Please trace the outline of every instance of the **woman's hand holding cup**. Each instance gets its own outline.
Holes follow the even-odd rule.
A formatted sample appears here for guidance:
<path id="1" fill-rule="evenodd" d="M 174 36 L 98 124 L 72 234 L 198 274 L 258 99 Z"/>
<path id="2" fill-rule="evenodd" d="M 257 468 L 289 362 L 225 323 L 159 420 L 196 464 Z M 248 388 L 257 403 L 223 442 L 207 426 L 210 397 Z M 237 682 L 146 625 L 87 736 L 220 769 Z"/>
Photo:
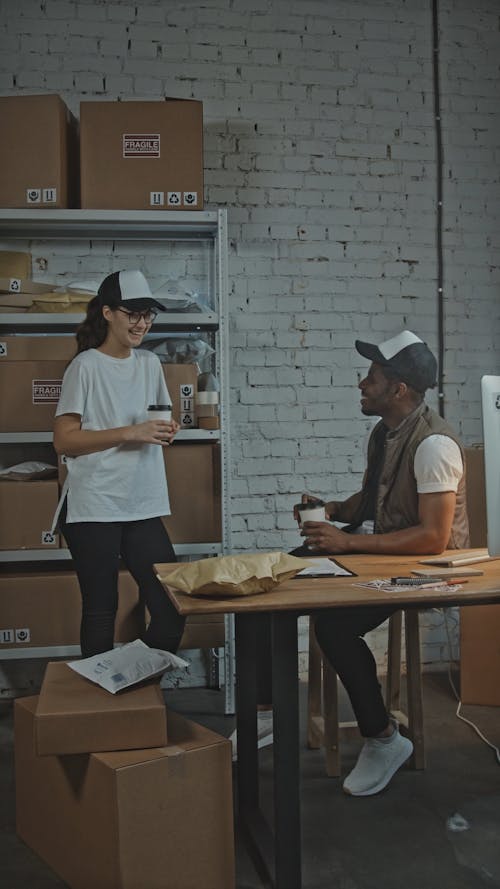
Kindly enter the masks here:
<path id="1" fill-rule="evenodd" d="M 147 411 L 148 417 L 155 425 L 155 442 L 163 445 L 169 445 L 180 428 L 178 423 L 172 419 L 172 406 L 165 404 L 149 405 Z"/>

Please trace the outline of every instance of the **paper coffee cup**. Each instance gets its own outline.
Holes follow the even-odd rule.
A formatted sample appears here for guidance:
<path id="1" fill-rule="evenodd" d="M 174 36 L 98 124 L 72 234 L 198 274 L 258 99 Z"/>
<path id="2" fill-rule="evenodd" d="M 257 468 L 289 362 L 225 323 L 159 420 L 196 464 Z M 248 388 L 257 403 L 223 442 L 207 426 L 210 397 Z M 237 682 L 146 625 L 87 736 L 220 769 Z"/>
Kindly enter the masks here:
<path id="1" fill-rule="evenodd" d="M 307 507 L 299 510 L 300 522 L 302 523 L 311 521 L 314 522 L 322 522 L 326 521 L 325 506 L 321 506 Z"/>
<path id="2" fill-rule="evenodd" d="M 171 421 L 172 417 L 172 405 L 164 404 L 158 404 L 156 405 L 148 405 L 147 411 L 148 419 L 153 420 L 153 419 L 158 420 Z"/>
<path id="3" fill-rule="evenodd" d="M 322 522 L 327 521 L 325 505 L 323 501 L 318 499 L 319 500 L 311 500 L 307 502 L 301 502 L 294 507 L 298 514 L 298 521 L 301 526 L 303 522 L 314 521 Z"/>

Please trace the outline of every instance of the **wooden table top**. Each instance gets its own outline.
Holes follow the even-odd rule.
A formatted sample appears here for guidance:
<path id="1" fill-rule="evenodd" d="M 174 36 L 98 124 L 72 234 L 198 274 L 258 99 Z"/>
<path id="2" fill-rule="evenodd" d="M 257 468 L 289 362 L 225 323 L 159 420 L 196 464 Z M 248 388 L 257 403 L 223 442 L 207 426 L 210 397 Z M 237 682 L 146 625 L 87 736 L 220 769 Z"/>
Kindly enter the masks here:
<path id="1" fill-rule="evenodd" d="M 338 556 L 338 562 L 357 576 L 351 577 L 297 578 L 284 582 L 269 592 L 249 596 L 227 597 L 190 596 L 168 586 L 168 573 L 176 568 L 179 564 L 163 563 L 154 564 L 154 568 L 166 591 L 180 614 L 241 613 L 280 611 L 294 611 L 305 613 L 322 608 L 371 605 L 394 605 L 422 607 L 500 603 L 500 560 L 493 560 L 470 565 L 471 569 L 478 569 L 484 572 L 482 576 L 471 576 L 456 590 L 446 588 L 437 590 L 415 588 L 406 592 L 384 591 L 361 588 L 355 584 L 379 578 L 390 578 L 394 576 L 409 576 L 413 568 L 422 567 L 419 556 L 376 556 L 368 554 Z M 457 550 L 442 555 L 458 556 Z"/>

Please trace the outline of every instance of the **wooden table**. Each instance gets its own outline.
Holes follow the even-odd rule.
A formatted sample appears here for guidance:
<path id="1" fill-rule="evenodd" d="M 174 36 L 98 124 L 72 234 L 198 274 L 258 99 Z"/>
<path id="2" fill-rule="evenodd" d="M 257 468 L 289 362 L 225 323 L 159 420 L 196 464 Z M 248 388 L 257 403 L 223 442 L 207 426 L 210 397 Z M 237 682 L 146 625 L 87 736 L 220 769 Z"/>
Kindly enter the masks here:
<path id="1" fill-rule="evenodd" d="M 384 606 L 392 605 L 418 608 L 500 603 L 500 560 L 469 566 L 484 571 L 482 576 L 469 578 L 459 590 L 415 588 L 408 592 L 376 591 L 356 586 L 360 581 L 409 575 L 419 564 L 418 557 L 354 555 L 339 557 L 339 562 L 358 576 L 346 577 L 293 579 L 264 594 L 230 598 L 191 597 L 170 588 L 164 578 L 163 584 L 178 612 L 186 616 L 193 614 L 234 613 L 236 640 L 236 682 L 238 759 L 237 778 L 239 819 L 258 864 L 273 878 L 276 889 L 301 889 L 301 853 L 297 618 L 303 614 L 313 614 L 320 609 L 341 607 Z M 272 662 L 274 789 L 274 837 L 259 810 L 256 706 L 257 692 L 255 663 L 258 615 L 267 614 L 271 624 Z M 177 565 L 156 564 L 156 573 L 165 578 Z"/>

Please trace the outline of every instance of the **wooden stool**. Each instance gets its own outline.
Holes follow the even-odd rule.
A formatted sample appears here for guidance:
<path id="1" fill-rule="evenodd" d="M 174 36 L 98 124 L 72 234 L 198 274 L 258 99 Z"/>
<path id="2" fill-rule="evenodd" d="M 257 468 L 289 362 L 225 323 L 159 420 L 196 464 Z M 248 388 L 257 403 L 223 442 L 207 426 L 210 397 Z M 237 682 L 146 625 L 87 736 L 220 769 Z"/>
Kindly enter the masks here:
<path id="1" fill-rule="evenodd" d="M 388 659 L 386 690 L 386 707 L 399 724 L 401 732 L 412 740 L 414 747 L 411 763 L 416 770 L 425 768 L 421 663 L 420 653 L 419 616 L 418 609 L 405 609 L 405 643 L 406 655 L 407 713 L 401 711 L 401 652 L 403 611 L 398 611 L 389 618 Z M 340 738 L 359 733 L 356 722 L 339 723 L 337 677 L 334 670 L 323 656 L 316 638 L 313 620 L 309 621 L 309 665 L 307 743 L 310 748 L 324 747 L 327 776 L 338 777 L 341 769 Z"/>

